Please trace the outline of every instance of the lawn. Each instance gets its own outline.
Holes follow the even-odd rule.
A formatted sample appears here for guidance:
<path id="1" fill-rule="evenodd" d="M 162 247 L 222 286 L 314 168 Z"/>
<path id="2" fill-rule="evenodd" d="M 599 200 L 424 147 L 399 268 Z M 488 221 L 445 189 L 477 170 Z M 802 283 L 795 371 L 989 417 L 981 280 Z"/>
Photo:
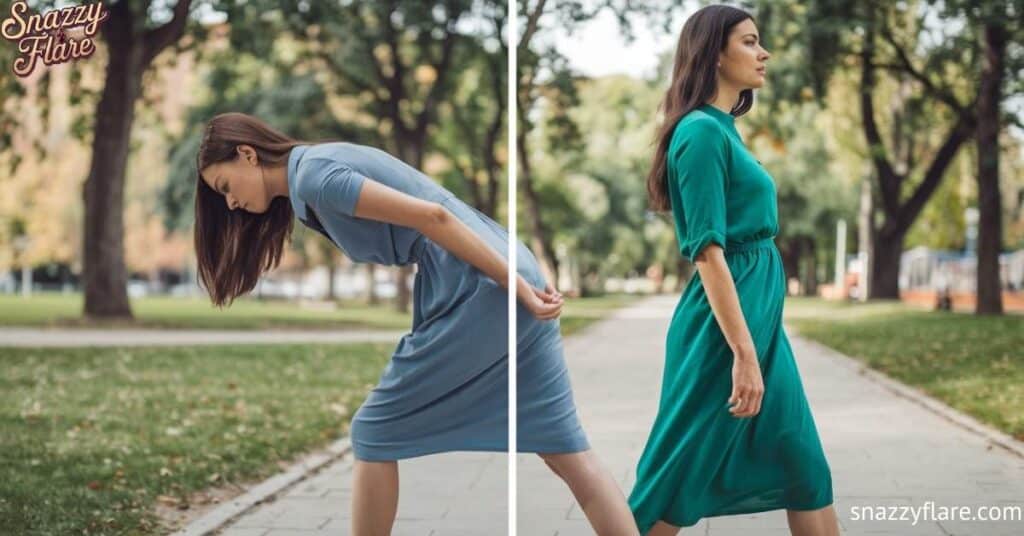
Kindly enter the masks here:
<path id="1" fill-rule="evenodd" d="M 165 348 L 0 349 L 0 417 L 4 434 L 0 435 L 0 522 L 6 534 L 33 535 L 108 534 L 155 534 L 168 532 L 153 513 L 156 502 L 185 504 L 191 492 L 219 485 L 269 477 L 279 471 L 278 463 L 326 445 L 347 433 L 348 421 L 377 380 L 393 348 L 391 344 L 224 346 Z"/>
<path id="2" fill-rule="evenodd" d="M 383 329 L 407 329 L 411 324 L 411 315 L 399 313 L 389 304 L 370 306 L 359 303 L 342 302 L 334 311 L 300 307 L 297 303 L 288 301 L 262 301 L 251 298 L 243 298 L 223 310 L 215 308 L 208 300 L 196 298 L 150 297 L 131 299 L 135 320 L 128 322 L 86 322 L 81 315 L 83 300 L 82 294 L 38 293 L 27 299 L 14 295 L 0 295 L 0 325 L 10 326 L 186 329 L 234 329 L 257 330 L 290 329 L 335 329 L 358 328 Z"/>
<path id="3" fill-rule="evenodd" d="M 565 303 L 560 318 L 561 330 L 564 337 L 576 333 L 589 325 L 606 317 L 617 309 L 646 297 L 642 295 L 618 294 L 608 294 L 604 296 L 580 298 L 565 298 Z"/>
<path id="4" fill-rule="evenodd" d="M 978 317 L 970 314 L 928 311 L 892 302 L 866 303 L 841 303 L 809 298 L 786 298 L 785 322 L 802 335 L 864 362 L 869 366 L 905 383 L 919 388 L 930 395 L 1024 441 L 1024 316 Z"/>

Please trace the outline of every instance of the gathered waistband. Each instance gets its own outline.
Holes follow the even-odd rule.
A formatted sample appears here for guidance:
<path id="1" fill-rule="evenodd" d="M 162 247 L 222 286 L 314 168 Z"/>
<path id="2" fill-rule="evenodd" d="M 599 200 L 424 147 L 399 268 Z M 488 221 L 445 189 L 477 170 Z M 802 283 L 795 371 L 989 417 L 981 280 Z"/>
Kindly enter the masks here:
<path id="1" fill-rule="evenodd" d="M 775 247 L 774 237 L 767 237 L 752 241 L 736 244 L 728 244 L 724 254 L 726 255 L 758 249 Z"/>

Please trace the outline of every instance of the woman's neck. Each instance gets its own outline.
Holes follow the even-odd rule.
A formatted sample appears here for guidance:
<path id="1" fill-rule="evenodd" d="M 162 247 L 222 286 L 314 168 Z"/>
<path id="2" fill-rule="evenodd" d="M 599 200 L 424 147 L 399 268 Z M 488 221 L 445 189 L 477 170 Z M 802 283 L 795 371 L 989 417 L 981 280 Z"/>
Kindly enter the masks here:
<path id="1" fill-rule="evenodd" d="M 740 91 L 721 82 L 717 89 L 715 97 L 707 103 L 721 110 L 726 113 L 730 113 L 737 103 L 739 99 Z"/>
<path id="2" fill-rule="evenodd" d="M 283 165 L 263 167 L 263 178 L 266 190 L 270 199 L 273 199 L 279 196 L 285 197 L 289 197 L 289 192 L 287 178 L 287 164 Z"/>

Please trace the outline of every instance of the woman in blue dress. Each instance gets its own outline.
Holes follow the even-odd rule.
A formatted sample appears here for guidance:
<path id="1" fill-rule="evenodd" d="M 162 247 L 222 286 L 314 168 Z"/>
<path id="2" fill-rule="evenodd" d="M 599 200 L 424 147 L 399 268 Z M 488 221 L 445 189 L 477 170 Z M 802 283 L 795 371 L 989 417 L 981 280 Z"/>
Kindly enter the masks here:
<path id="1" fill-rule="evenodd" d="M 223 306 L 253 289 L 262 273 L 277 266 L 296 218 L 323 235 L 354 261 L 393 265 L 415 264 L 412 329 L 401 338 L 379 381 L 353 417 L 349 431 L 354 455 L 352 533 L 358 535 L 389 534 L 397 511 L 398 489 L 397 460 L 448 451 L 508 451 L 508 368 L 507 230 L 420 172 L 382 150 L 345 142 L 310 143 L 292 139 L 249 114 L 231 113 L 216 116 L 207 125 L 198 151 L 194 239 L 200 280 L 215 305 Z M 520 241 L 518 247 L 517 307 L 518 451 L 538 453 L 569 485 L 598 534 L 631 535 L 637 533 L 624 496 L 608 472 L 597 464 L 577 418 L 555 318 L 560 314 L 563 299 L 544 279 L 535 259 Z"/>

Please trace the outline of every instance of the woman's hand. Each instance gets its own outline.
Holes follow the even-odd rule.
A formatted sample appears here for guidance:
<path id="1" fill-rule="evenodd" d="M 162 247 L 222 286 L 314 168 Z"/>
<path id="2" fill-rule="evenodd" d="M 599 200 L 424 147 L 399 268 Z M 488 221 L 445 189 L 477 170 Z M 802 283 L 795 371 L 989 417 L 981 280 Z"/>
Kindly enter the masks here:
<path id="1" fill-rule="evenodd" d="M 517 292 L 517 296 L 520 302 L 538 319 L 545 320 L 556 318 L 560 315 L 561 309 L 564 302 L 562 295 L 556 291 L 550 283 L 546 285 L 544 290 L 538 289 L 529 284 L 522 276 L 518 276 Z"/>
<path id="2" fill-rule="evenodd" d="M 760 411 L 764 390 L 762 374 L 755 350 L 742 350 L 735 352 L 732 373 L 733 390 L 728 402 L 730 404 L 736 404 L 728 409 L 736 417 L 752 417 Z"/>

